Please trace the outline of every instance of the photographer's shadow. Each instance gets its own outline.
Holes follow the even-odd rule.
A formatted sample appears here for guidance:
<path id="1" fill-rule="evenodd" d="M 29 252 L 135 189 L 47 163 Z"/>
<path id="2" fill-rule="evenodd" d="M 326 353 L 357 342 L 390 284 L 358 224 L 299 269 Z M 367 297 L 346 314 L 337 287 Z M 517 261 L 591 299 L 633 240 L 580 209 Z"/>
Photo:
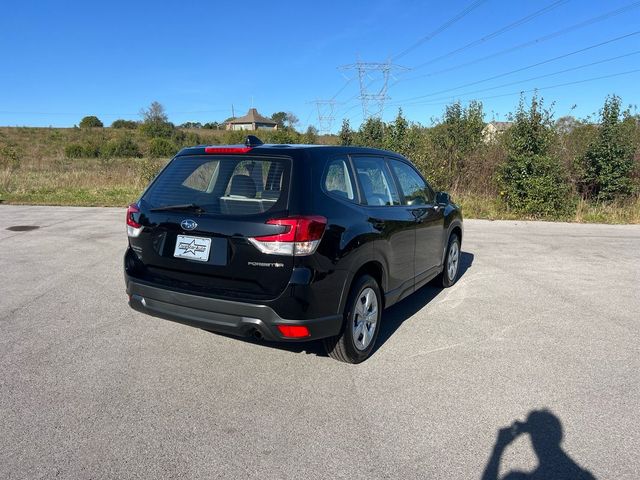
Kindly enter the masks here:
<path id="1" fill-rule="evenodd" d="M 500 461 L 505 448 L 520 435 L 529 434 L 532 447 L 538 459 L 538 465 L 536 469 L 530 472 L 512 471 L 503 476 L 500 480 L 594 480 L 595 478 L 590 472 L 582 468 L 567 455 L 560 445 L 563 437 L 562 425 L 558 417 L 547 410 L 533 410 L 529 414 L 525 423 L 516 421 L 510 426 L 500 429 L 490 458 L 483 473 L 482 480 L 498 480 Z"/>

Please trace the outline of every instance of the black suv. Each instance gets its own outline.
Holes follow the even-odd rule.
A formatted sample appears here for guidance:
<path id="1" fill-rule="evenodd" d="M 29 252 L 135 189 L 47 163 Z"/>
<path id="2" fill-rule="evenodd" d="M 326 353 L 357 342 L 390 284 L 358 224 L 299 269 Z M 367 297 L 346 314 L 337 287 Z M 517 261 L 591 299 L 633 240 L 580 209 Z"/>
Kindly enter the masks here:
<path id="1" fill-rule="evenodd" d="M 435 193 L 410 162 L 399 154 L 382 150 L 354 147 L 262 144 L 256 137 L 248 137 L 246 146 L 201 146 L 182 149 L 148 186 L 138 202 L 129 206 L 126 217 L 129 245 L 124 258 L 125 277 L 130 306 L 138 311 L 216 332 L 275 341 L 324 340 L 329 355 L 344 362 L 357 363 L 369 357 L 379 333 L 382 309 L 389 307 L 436 277 L 444 288 L 456 282 L 463 229 L 461 212 L 446 193 Z"/>

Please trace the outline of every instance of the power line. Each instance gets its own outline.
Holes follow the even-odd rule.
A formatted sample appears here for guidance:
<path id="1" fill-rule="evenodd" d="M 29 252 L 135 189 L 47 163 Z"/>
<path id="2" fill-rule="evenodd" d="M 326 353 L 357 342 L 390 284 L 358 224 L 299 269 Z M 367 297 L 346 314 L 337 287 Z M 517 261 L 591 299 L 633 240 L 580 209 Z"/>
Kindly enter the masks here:
<path id="1" fill-rule="evenodd" d="M 313 111 L 311 110 L 308 115 L 303 125 L 304 126 L 308 127 L 307 128 L 311 125 L 309 121 L 312 115 L 313 115 Z"/>
<path id="2" fill-rule="evenodd" d="M 348 79 L 347 80 L 343 86 L 331 97 L 330 96 L 330 100 L 335 100 L 335 98 L 341 94 L 354 79 L 353 77 Z"/>
<path id="3" fill-rule="evenodd" d="M 415 43 L 391 58 L 392 60 L 396 60 L 406 55 L 426 42 L 430 40 L 450 27 L 479 6 L 488 0 L 476 0 L 453 17 L 448 20 L 433 31 L 423 37 Z M 560 0 L 564 2 L 569 0 Z"/>
<path id="4" fill-rule="evenodd" d="M 619 8 L 603 14 L 583 21 L 573 25 L 534 39 L 477 59 L 433 72 L 408 78 L 401 78 L 389 87 L 401 82 L 429 77 L 444 73 L 475 64 L 509 53 L 552 39 L 570 32 L 605 20 L 633 9 L 640 7 L 640 1 Z"/>
<path id="5" fill-rule="evenodd" d="M 616 77 L 640 72 L 640 68 L 606 75 L 605 75 L 581 80 L 533 88 L 528 90 L 523 90 L 489 96 L 481 97 L 474 100 L 484 100 L 503 97 L 523 94 L 567 86 L 570 86 L 599 80 L 612 78 Z M 414 104 L 404 104 L 407 105 L 444 105 L 449 102 L 427 103 L 418 102 Z"/>
<path id="6" fill-rule="evenodd" d="M 422 63 L 412 69 L 415 70 L 431 64 L 465 50 L 485 42 L 522 25 L 568 2 L 570 0 L 558 0 L 553 3 L 522 18 L 515 21 L 501 28 L 467 44 L 430 60 Z"/>
<path id="7" fill-rule="evenodd" d="M 425 75 L 421 76 L 404 79 L 400 79 L 387 87 L 387 89 L 402 81 L 420 78 L 446 72 L 483 61 L 501 55 L 521 49 L 534 44 L 549 40 L 574 30 L 602 21 L 640 6 L 640 2 L 635 2 L 619 8 L 591 18 L 535 39 L 475 60 Z M 559 0 L 547 6 L 513 22 L 503 27 L 461 47 L 451 51 L 446 54 L 419 65 L 418 68 L 455 54 L 479 44 L 485 42 L 526 23 L 568 2 L 568 0 Z M 418 46 L 418 43 L 393 58 L 397 58 L 412 49 Z M 341 114 L 345 114 L 352 110 L 356 106 L 352 106 L 345 109 Z M 353 100 L 359 97 L 356 95 L 342 103 L 348 104 Z M 540 64 L 535 64 L 524 68 L 531 68 Z M 377 80 L 374 78 L 367 87 Z M 462 88 L 470 85 L 467 84 L 456 88 Z M 429 40 L 428 36 L 421 40 L 423 41 Z M 431 95 L 436 95 L 443 92 L 437 92 Z M 567 55 L 578 53 L 579 52 L 573 52 Z M 510 73 L 505 73 L 501 75 L 506 75 Z M 485 79 L 480 82 L 490 80 Z M 517 69 L 514 73 L 521 70 Z M 555 59 L 551 59 L 547 61 L 552 61 Z"/>
<path id="8" fill-rule="evenodd" d="M 506 32 L 526 23 L 541 15 L 550 11 L 569 1 L 570 0 L 558 0 L 553 3 L 545 7 L 515 21 L 477 40 L 435 59 L 424 63 L 415 68 L 420 68 L 426 65 L 474 46 L 496 37 Z M 412 49 L 436 35 L 430 34 L 411 47 L 405 50 L 400 54 L 392 58 L 396 59 L 405 54 Z M 347 104 L 359 96 L 355 95 L 343 103 Z M 459 15 L 469 13 L 471 10 L 464 9 Z M 451 20 L 439 28 L 441 28 L 446 25 L 451 26 Z M 393 83 L 389 88 L 403 80 L 401 79 Z M 343 112 L 343 114 L 353 109 L 353 106 Z M 469 6 L 474 8 L 480 5 L 473 4 Z M 435 32 L 440 33 L 439 29 Z M 372 81 L 369 85 L 373 83 Z"/>
<path id="9" fill-rule="evenodd" d="M 456 98 L 463 96 L 473 95 L 480 93 L 505 87 L 528 82 L 581 69 L 605 63 L 640 54 L 640 50 L 636 50 L 628 53 L 592 62 L 561 70 L 542 75 L 503 84 L 478 90 L 463 93 L 455 95 Z M 394 104 L 394 106 L 417 105 L 423 104 L 426 102 L 445 100 L 450 100 L 455 97 L 450 96 L 429 100 L 424 102 L 400 103 Z"/>
<path id="10" fill-rule="evenodd" d="M 472 82 L 467 83 L 459 86 L 442 90 L 428 94 L 422 95 L 401 100 L 398 102 L 405 102 L 434 96 L 463 88 L 496 79 L 526 70 L 580 53 L 608 44 L 636 35 L 640 33 L 640 30 L 595 44 L 561 55 L 535 63 L 513 70 Z"/>

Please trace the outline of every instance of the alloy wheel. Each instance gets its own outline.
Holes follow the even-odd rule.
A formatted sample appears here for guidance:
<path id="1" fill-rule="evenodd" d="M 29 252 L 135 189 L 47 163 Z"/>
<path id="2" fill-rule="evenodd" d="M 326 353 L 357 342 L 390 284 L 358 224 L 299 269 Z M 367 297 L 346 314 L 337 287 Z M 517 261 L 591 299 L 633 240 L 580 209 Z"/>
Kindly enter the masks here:
<path id="1" fill-rule="evenodd" d="M 361 291 L 355 304 L 352 323 L 352 332 L 355 347 L 361 351 L 366 349 L 370 344 L 374 336 L 377 327 L 378 315 L 378 302 L 376 294 L 372 288 L 368 287 Z"/>

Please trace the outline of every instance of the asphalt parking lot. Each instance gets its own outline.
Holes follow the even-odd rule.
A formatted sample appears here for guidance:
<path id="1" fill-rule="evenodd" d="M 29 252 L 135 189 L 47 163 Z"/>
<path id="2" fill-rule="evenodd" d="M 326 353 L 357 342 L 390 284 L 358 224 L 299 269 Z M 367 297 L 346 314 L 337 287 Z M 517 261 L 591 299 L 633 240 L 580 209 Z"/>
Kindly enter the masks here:
<path id="1" fill-rule="evenodd" d="M 445 291 L 427 287 L 385 312 L 379 348 L 369 360 L 358 366 L 341 364 L 323 355 L 318 344 L 283 349 L 225 337 L 136 313 L 127 306 L 120 260 L 126 244 L 124 209 L 0 206 L 0 479 L 71 478 L 403 478 L 481 478 L 489 461 L 501 471 L 564 468 L 572 461 L 598 478 L 638 479 L 640 469 L 640 226 L 573 225 L 556 223 L 467 221 L 463 249 L 463 275 L 454 287 Z M 527 422 L 528 428 L 501 451 L 493 450 L 499 430 L 543 408 L 545 422 Z M 560 450 L 552 448 L 559 421 L 564 434 Z M 7 227 L 40 226 L 30 231 L 7 231 Z"/>

